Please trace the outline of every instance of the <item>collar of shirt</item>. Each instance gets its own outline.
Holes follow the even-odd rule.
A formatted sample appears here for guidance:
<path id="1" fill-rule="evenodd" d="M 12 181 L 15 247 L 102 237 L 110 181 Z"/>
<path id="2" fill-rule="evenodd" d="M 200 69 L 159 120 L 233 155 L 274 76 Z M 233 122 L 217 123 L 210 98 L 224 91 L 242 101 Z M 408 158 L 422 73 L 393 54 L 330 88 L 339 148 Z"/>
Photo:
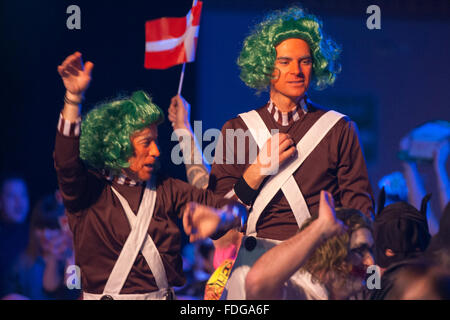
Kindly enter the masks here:
<path id="1" fill-rule="evenodd" d="M 288 112 L 283 112 L 278 109 L 275 104 L 270 98 L 267 109 L 277 123 L 283 126 L 288 126 L 292 124 L 300 119 L 300 117 L 298 113 L 300 108 L 305 115 L 308 111 L 307 99 L 306 96 L 301 99 L 296 107 L 292 110 Z"/>
<path id="2" fill-rule="evenodd" d="M 121 185 L 134 186 L 141 186 L 145 184 L 145 181 L 137 181 L 130 178 L 124 174 L 122 173 L 119 175 L 113 175 L 110 171 L 106 170 L 101 171 L 104 177 L 109 181 L 113 181 Z"/>

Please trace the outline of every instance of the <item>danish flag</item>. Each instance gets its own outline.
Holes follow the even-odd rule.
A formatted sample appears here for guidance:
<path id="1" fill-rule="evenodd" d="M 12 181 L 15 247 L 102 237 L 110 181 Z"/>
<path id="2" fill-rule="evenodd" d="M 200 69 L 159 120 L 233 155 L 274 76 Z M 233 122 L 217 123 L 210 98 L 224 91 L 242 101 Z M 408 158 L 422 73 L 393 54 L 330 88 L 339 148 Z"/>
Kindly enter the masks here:
<path id="1" fill-rule="evenodd" d="M 202 6 L 202 2 L 198 1 L 188 13 L 186 17 L 177 18 L 165 17 L 153 20 L 147 21 L 145 25 L 146 33 L 146 42 L 144 66 L 148 69 L 165 69 L 182 63 L 195 61 L 195 53 L 199 30 L 200 17 Z"/>

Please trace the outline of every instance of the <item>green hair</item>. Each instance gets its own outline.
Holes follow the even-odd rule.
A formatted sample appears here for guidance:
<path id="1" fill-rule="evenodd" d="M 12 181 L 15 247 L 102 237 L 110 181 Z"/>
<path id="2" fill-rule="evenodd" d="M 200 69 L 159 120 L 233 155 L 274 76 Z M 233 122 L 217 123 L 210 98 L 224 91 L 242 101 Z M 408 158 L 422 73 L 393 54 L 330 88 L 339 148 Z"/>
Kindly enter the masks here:
<path id="1" fill-rule="evenodd" d="M 101 104 L 92 110 L 86 115 L 81 127 L 80 148 L 80 156 L 89 166 L 99 170 L 104 169 L 110 170 L 114 174 L 120 173 L 121 169 L 129 166 L 128 159 L 132 156 L 134 151 L 130 139 L 133 134 L 147 127 L 152 124 L 158 125 L 164 121 L 164 116 L 163 112 L 151 99 L 144 91 L 135 91 L 130 98 L 123 99 Z"/>
<path id="2" fill-rule="evenodd" d="M 316 89 L 320 90 L 334 83 L 337 73 L 339 73 L 341 68 L 337 60 L 341 51 L 338 45 L 332 40 L 325 37 L 322 32 L 322 22 L 313 15 L 307 14 L 300 8 L 295 6 L 283 11 L 276 11 L 265 18 L 264 21 L 257 25 L 251 34 L 244 40 L 244 44 L 239 57 L 237 63 L 241 70 L 240 79 L 248 86 L 256 89 L 260 92 L 266 89 L 269 85 L 273 74 L 276 57 L 276 51 L 275 47 L 284 40 L 292 38 L 298 38 L 307 42 L 310 48 L 313 61 L 313 77 Z"/>

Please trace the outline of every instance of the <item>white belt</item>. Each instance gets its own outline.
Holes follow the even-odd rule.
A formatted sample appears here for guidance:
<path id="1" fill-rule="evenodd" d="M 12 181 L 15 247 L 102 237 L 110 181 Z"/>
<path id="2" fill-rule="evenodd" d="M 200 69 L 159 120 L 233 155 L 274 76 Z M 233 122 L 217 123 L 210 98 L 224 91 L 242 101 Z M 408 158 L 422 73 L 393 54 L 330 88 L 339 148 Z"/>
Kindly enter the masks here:
<path id="1" fill-rule="evenodd" d="M 162 289 L 153 292 L 141 294 L 112 294 L 108 295 L 102 294 L 94 294 L 83 292 L 83 300 L 175 300 L 176 298 L 173 289 L 169 288 L 170 289 Z"/>

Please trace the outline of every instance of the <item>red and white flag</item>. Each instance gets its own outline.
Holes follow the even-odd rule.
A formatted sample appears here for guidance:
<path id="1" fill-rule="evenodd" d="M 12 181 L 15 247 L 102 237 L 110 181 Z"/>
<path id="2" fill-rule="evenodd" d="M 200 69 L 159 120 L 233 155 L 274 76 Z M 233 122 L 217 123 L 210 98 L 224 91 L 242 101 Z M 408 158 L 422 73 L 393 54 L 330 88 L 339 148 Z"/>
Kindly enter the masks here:
<path id="1" fill-rule="evenodd" d="M 146 40 L 145 59 L 144 66 L 148 69 L 165 69 L 182 63 L 195 61 L 195 53 L 199 29 L 202 2 L 198 1 L 196 5 L 189 11 L 186 17 L 176 18 L 168 17 L 147 21 L 145 26 L 146 30 Z"/>

